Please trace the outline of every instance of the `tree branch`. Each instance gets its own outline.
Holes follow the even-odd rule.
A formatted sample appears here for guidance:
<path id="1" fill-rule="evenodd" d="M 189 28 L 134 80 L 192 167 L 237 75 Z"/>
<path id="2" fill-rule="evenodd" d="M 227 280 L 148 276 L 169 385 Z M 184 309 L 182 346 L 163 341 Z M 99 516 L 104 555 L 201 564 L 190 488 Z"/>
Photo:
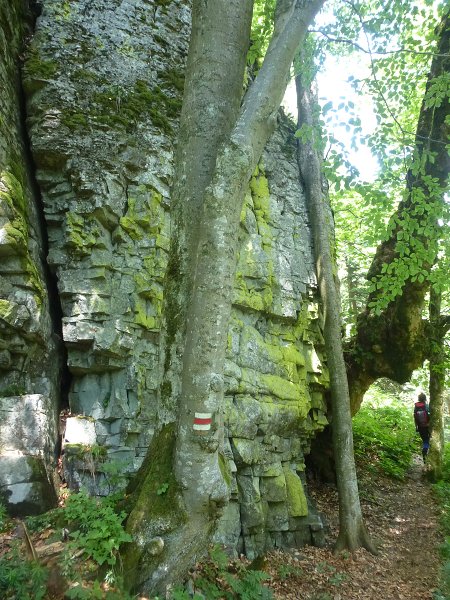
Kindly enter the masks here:
<path id="1" fill-rule="evenodd" d="M 410 379 L 412 371 L 422 364 L 428 354 L 429 326 L 422 318 L 423 308 L 430 285 L 429 275 L 438 255 L 437 238 L 442 235 L 438 219 L 444 204 L 443 195 L 448 189 L 448 178 L 450 170 L 450 159 L 445 147 L 449 134 L 448 116 L 450 112 L 450 104 L 446 97 L 439 106 L 429 106 L 425 95 L 421 108 L 417 126 L 415 157 L 424 164 L 418 172 L 409 171 L 407 175 L 406 193 L 391 221 L 393 225 L 388 238 L 378 246 L 367 277 L 376 283 L 369 296 L 366 308 L 358 317 L 357 333 L 348 345 L 346 357 L 353 411 L 358 410 L 366 390 L 377 378 L 386 377 L 403 384 Z M 450 34 L 449 25 L 450 16 L 446 13 L 440 26 L 440 37 L 438 42 L 439 56 L 432 61 L 427 86 L 427 91 L 435 78 L 449 74 L 450 61 L 440 57 L 449 55 Z M 423 274 L 421 279 L 411 271 L 408 261 L 398 248 L 399 233 L 404 233 L 406 221 L 411 228 L 414 219 L 416 224 L 413 248 L 421 248 L 424 256 L 419 266 Z M 415 215 L 415 207 L 421 198 L 425 206 L 424 212 L 429 212 L 426 235 L 420 227 L 423 217 Z M 448 329 L 450 317 L 446 316 L 442 322 Z M 395 277 L 397 281 L 397 289 L 389 288 Z M 423 139 L 429 140 L 429 148 L 424 148 Z M 404 268 L 396 271 L 396 260 Z M 425 151 L 432 154 L 433 160 L 428 160 Z M 393 269 L 387 272 L 386 265 L 393 265 Z"/>
<path id="2" fill-rule="evenodd" d="M 336 43 L 343 43 L 352 46 L 366 54 L 374 56 L 375 55 L 379 55 L 381 56 L 398 54 L 402 53 L 406 53 L 414 55 L 420 55 L 434 57 L 445 57 L 449 55 L 445 54 L 440 54 L 431 52 L 419 51 L 402 47 L 389 51 L 375 51 L 365 48 L 359 44 L 347 38 L 333 37 L 320 29 L 310 29 L 310 33 L 317 33 L 321 35 L 331 42 Z"/>

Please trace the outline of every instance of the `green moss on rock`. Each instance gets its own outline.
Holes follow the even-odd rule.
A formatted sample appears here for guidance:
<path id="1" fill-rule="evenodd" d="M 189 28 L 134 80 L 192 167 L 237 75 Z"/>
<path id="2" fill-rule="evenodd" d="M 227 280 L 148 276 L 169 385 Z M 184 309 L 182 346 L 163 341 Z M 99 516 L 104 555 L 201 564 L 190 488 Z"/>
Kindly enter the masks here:
<path id="1" fill-rule="evenodd" d="M 306 497 L 300 477 L 293 472 L 289 467 L 284 467 L 284 473 L 286 484 L 287 498 L 289 517 L 297 517 L 306 516 L 308 513 L 308 507 Z"/>
<path id="2" fill-rule="evenodd" d="M 89 126 L 88 125 L 88 120 L 85 114 L 80 113 L 67 110 L 62 113 L 61 118 L 61 123 L 65 126 L 72 131 Z"/>
<path id="3" fill-rule="evenodd" d="M 20 396 L 26 394 L 26 386 L 19 384 L 12 384 L 4 387 L 0 387 L 0 398 L 7 397 Z M 2 305 L 1 307 L 2 300 L 0 300 L 0 318 L 3 318 L 2 313 Z"/>
<path id="4" fill-rule="evenodd" d="M 183 93 L 185 80 L 184 71 L 180 69 L 169 69 L 159 72 L 158 74 L 160 78 L 165 84 L 170 86 L 179 92 Z"/>
<path id="5" fill-rule="evenodd" d="M 232 482 L 232 476 L 230 467 L 228 459 L 222 454 L 220 452 L 218 455 L 218 462 L 220 471 L 222 476 L 228 487 L 230 487 Z"/>
<path id="6" fill-rule="evenodd" d="M 72 105 L 61 107 L 61 123 L 72 131 L 82 130 L 88 127 L 105 127 L 113 129 L 123 129 L 128 132 L 132 132 L 145 119 L 150 119 L 153 126 L 169 136 L 173 136 L 173 126 L 170 119 L 175 119 L 179 116 L 181 109 L 181 102 L 178 88 L 180 84 L 170 73 L 166 81 L 176 89 L 174 93 L 167 92 L 158 86 L 151 87 L 145 80 L 137 80 L 132 87 L 127 88 L 122 85 L 111 85 L 104 81 L 100 81 L 96 75 L 85 69 L 77 69 L 78 65 L 74 65 L 75 70 L 71 78 L 75 80 L 75 84 L 86 81 L 88 85 L 80 88 L 79 102 L 75 109 Z"/>
<path id="7" fill-rule="evenodd" d="M 129 195 L 126 214 L 120 218 L 120 224 L 122 228 L 133 240 L 138 241 L 144 238 L 153 235 L 155 236 L 155 245 L 159 247 L 167 248 L 167 241 L 158 244 L 158 241 L 161 236 L 161 232 L 164 226 L 164 212 L 161 206 L 162 197 L 160 193 L 144 185 L 140 185 L 135 191 L 134 195 Z"/>
<path id="8" fill-rule="evenodd" d="M 261 237 L 263 248 L 267 250 L 271 249 L 273 245 L 273 233 L 270 224 L 270 192 L 267 178 L 264 173 L 262 165 L 260 165 L 253 176 L 250 181 L 250 188 L 253 201 L 255 215 L 258 227 L 258 232 Z"/>
<path id="9" fill-rule="evenodd" d="M 32 46 L 28 50 L 26 59 L 24 64 L 23 71 L 25 78 L 50 79 L 54 77 L 58 67 L 58 63 L 54 61 L 44 59 L 40 56 L 39 51 L 36 47 Z"/>
<path id="10" fill-rule="evenodd" d="M 268 181 L 260 168 L 258 174 L 253 176 L 250 181 L 250 187 L 254 204 L 255 211 L 260 213 L 266 222 L 267 221 L 270 213 L 270 194 Z"/>
<path id="11" fill-rule="evenodd" d="M 139 241 L 144 237 L 144 233 L 142 230 L 134 220 L 128 216 L 124 216 L 120 218 L 120 225 L 125 232 L 135 241 Z"/>
<path id="12" fill-rule="evenodd" d="M 1 228 L 2 234 L 1 250 L 3 255 L 13 254 L 20 257 L 22 273 L 25 275 L 28 286 L 35 294 L 36 303 L 40 306 L 45 295 L 45 291 L 41 276 L 30 254 L 28 246 L 29 242 L 28 204 L 24 193 L 25 171 L 22 165 L 18 162 L 13 162 L 8 170 L 3 171 L 0 175 L 0 211 L 6 220 Z"/>
<path id="13" fill-rule="evenodd" d="M 233 303 L 238 306 L 243 306 L 258 312 L 269 312 L 272 298 L 271 291 L 267 289 L 263 291 L 256 289 L 252 289 L 247 286 L 247 283 L 242 273 L 238 272 L 236 278 Z"/>
<path id="14" fill-rule="evenodd" d="M 151 88 L 144 80 L 137 80 L 132 90 L 124 89 L 118 86 L 112 86 L 96 93 L 93 98 L 93 105 L 90 114 L 95 117 L 97 121 L 107 124 L 123 126 L 128 130 L 132 128 L 145 116 L 150 117 L 153 125 L 168 135 L 173 134 L 173 128 L 169 119 L 178 117 L 181 109 L 181 101 L 167 94 L 158 86 Z"/>
<path id="15" fill-rule="evenodd" d="M 267 477 L 267 475 L 261 478 L 261 484 L 260 482 L 262 496 L 266 501 L 271 502 L 282 502 L 286 501 L 287 494 L 286 489 L 286 483 L 284 474 L 280 474 L 272 477 Z"/>
<path id="16" fill-rule="evenodd" d="M 8 322 L 11 315 L 13 311 L 14 306 L 12 303 L 5 299 L 0 299 L 0 318 Z"/>
<path id="17" fill-rule="evenodd" d="M 15 227 L 12 223 L 6 223 L 2 228 L 2 246 L 8 246 L 12 249 L 14 249 L 14 252 L 19 255 L 26 254 L 27 246 L 27 237 L 26 232 L 24 232 L 22 228 Z"/>
<path id="18" fill-rule="evenodd" d="M 246 198 L 241 214 L 241 225 L 248 231 L 246 227 L 247 211 L 253 210 L 256 219 L 257 231 L 260 240 L 255 243 L 250 239 L 248 244 L 243 244 L 240 254 L 240 267 L 236 274 L 234 304 L 246 307 L 258 312 L 271 313 L 274 297 L 274 292 L 277 282 L 274 276 L 274 267 L 272 254 L 274 244 L 273 233 L 270 223 L 270 195 L 268 181 L 261 166 L 258 166 L 250 181 L 250 193 Z M 262 251 L 265 255 L 262 260 Z"/>
<path id="19" fill-rule="evenodd" d="M 160 317 L 155 313 L 153 305 L 148 301 L 142 298 L 138 298 L 135 303 L 135 323 L 143 327 L 148 330 L 157 331 L 160 327 Z"/>
<path id="20" fill-rule="evenodd" d="M 10 208 L 19 213 L 23 220 L 26 216 L 28 207 L 23 190 L 23 185 L 24 169 L 19 169 L 19 165 L 15 164 L 15 170 L 20 172 L 17 177 L 13 172 L 6 170 L 1 173 L 0 178 L 0 199 L 5 201 L 9 206 Z"/>
<path id="21" fill-rule="evenodd" d="M 66 215 L 66 245 L 76 254 L 80 256 L 87 256 L 91 254 L 92 249 L 96 246 L 99 235 L 98 225 L 93 218 L 86 216 L 84 217 L 76 213 L 68 212 Z"/>

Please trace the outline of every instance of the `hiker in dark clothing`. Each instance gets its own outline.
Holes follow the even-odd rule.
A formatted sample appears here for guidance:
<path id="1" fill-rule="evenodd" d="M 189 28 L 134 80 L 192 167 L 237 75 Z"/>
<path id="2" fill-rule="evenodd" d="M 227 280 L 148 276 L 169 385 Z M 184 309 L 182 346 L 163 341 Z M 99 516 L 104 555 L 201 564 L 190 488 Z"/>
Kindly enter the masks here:
<path id="1" fill-rule="evenodd" d="M 414 406 L 414 419 L 416 427 L 416 431 L 420 434 L 422 441 L 422 454 L 424 463 L 425 463 L 429 448 L 430 437 L 429 424 L 429 410 L 425 393 L 420 393 L 417 401 Z"/>

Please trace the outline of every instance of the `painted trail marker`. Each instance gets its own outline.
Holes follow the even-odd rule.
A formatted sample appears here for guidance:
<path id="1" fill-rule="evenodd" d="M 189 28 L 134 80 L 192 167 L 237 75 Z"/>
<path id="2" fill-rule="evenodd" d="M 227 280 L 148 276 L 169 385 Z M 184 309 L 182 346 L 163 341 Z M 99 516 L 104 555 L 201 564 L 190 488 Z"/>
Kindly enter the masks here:
<path id="1" fill-rule="evenodd" d="M 206 432 L 210 430 L 212 422 L 212 413 L 199 413 L 195 412 L 194 417 L 193 428 L 196 433 L 201 434 Z"/>

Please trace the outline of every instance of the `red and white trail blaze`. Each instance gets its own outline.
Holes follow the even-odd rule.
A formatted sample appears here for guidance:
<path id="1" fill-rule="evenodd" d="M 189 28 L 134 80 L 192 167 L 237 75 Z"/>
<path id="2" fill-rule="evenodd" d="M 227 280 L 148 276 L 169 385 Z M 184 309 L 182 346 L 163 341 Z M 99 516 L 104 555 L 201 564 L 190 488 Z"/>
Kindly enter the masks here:
<path id="1" fill-rule="evenodd" d="M 194 416 L 193 429 L 199 432 L 207 431 L 211 428 L 212 420 L 212 413 L 198 413 L 196 412 Z"/>

